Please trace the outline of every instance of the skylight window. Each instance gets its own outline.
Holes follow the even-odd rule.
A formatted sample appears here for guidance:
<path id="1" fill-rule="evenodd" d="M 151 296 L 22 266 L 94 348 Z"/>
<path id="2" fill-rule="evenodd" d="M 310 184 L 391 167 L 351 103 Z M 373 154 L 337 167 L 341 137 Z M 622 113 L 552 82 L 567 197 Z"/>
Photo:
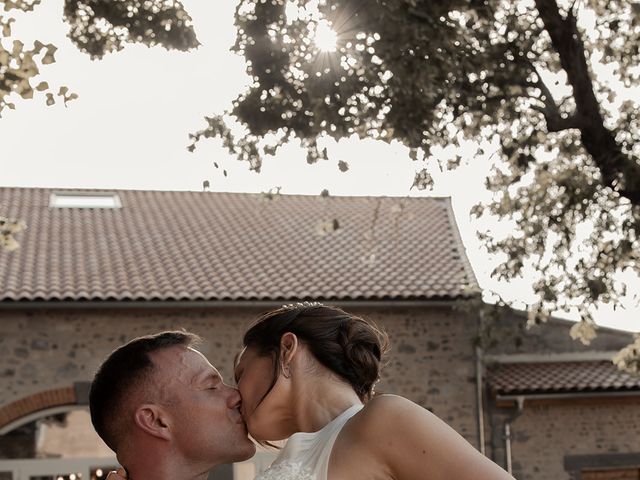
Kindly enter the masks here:
<path id="1" fill-rule="evenodd" d="M 51 194 L 50 201 L 50 207 L 55 208 L 78 208 L 101 209 L 108 209 L 121 208 L 122 206 L 119 196 L 115 193 L 109 192 L 102 193 L 98 192 L 56 192 Z"/>

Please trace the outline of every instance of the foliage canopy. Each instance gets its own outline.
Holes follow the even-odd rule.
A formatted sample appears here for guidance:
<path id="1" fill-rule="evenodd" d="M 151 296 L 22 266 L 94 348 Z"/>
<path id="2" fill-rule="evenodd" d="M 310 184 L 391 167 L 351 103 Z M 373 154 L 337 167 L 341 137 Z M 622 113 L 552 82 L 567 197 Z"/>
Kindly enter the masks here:
<path id="1" fill-rule="evenodd" d="M 169 49 L 187 50 L 199 46 L 190 18 L 179 1 L 163 0 L 65 0 L 64 5 L 64 19 L 70 28 L 68 36 L 78 49 L 96 59 L 101 58 L 107 53 L 120 50 L 128 43 L 141 43 L 149 46 L 160 45 Z M 35 41 L 32 48 L 25 48 L 24 43 L 12 35 L 12 25 L 15 13 L 30 12 L 40 4 L 42 0 L 0 0 L 4 12 L 0 12 L 0 116 L 4 108 L 14 109 L 15 105 L 10 99 L 13 92 L 25 99 L 33 98 L 34 91 L 44 93 L 48 105 L 54 105 L 56 95 L 65 102 L 77 98 L 76 94 L 70 92 L 68 87 L 62 86 L 55 95 L 47 82 L 43 80 L 36 85 L 32 83 L 40 76 L 40 66 L 55 63 L 56 45 Z"/>
<path id="2" fill-rule="evenodd" d="M 486 186 L 494 192 L 494 202 L 473 208 L 473 215 L 489 214 L 512 223 L 512 233 L 502 238 L 483 231 L 481 237 L 491 253 L 502 253 L 504 260 L 493 274 L 507 281 L 521 275 L 525 266 L 532 266 L 539 276 L 533 288 L 540 299 L 531 311 L 530 321 L 539 323 L 557 308 L 578 310 L 584 320 L 573 331 L 586 342 L 595 333 L 590 308 L 600 302 L 617 302 L 626 292 L 626 284 L 618 279 L 622 272 L 640 273 L 640 120 L 637 98 L 617 98 L 616 94 L 640 86 L 640 2 L 624 0 L 598 0 L 567 2 L 559 0 L 454 0 L 447 2 L 428 0 L 241 0 L 236 11 L 237 40 L 233 50 L 247 58 L 247 72 L 254 81 L 224 114 L 207 118 L 208 127 L 193 135 L 192 150 L 202 138 L 220 137 L 230 152 L 259 171 L 263 156 L 274 154 L 280 146 L 297 138 L 307 150 L 309 163 L 328 156 L 321 146 L 324 139 L 365 138 L 401 142 L 409 148 L 412 158 L 442 161 L 432 156 L 433 147 L 457 144 L 464 138 L 499 144 L 499 158 Z M 337 33 L 335 51 L 323 51 L 314 40 L 315 31 L 328 25 Z M 414 187 L 429 188 L 431 178 L 426 168 L 416 173 Z M 232 132 L 234 122 L 242 125 L 246 134 L 235 138 Z M 460 157 L 448 161 L 449 169 L 458 166 Z"/>

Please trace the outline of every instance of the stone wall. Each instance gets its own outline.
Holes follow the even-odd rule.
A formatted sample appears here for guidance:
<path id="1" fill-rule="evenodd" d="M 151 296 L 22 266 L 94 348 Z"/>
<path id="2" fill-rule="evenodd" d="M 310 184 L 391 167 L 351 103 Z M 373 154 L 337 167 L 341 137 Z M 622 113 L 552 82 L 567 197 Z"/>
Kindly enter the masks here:
<path id="1" fill-rule="evenodd" d="M 206 338 L 201 350 L 220 371 L 227 382 L 232 380 L 233 359 L 240 349 L 242 333 L 249 324 L 264 308 L 229 308 L 214 310 L 74 310 L 26 311 L 10 310 L 0 311 L 0 408 L 47 390 L 72 387 L 76 382 L 89 382 L 95 370 L 112 349 L 134 337 L 167 329 L 185 328 Z M 428 408 L 450 424 L 473 444 L 477 444 L 473 343 L 476 321 L 472 316 L 453 311 L 449 308 L 345 308 L 373 320 L 389 333 L 392 349 L 377 391 L 403 395 Z"/>
<path id="2" fill-rule="evenodd" d="M 565 462 L 568 457 L 577 456 L 597 456 L 603 469 L 615 467 L 617 454 L 637 454 L 636 462 L 640 461 L 640 398 L 633 400 L 611 400 L 595 403 L 584 401 L 568 401 L 556 404 L 526 404 L 522 413 L 512 424 L 512 456 L 515 476 L 520 480 L 567 480 L 579 478 L 573 472 L 565 470 Z M 607 464 L 609 456 L 613 460 Z"/>
<path id="3" fill-rule="evenodd" d="M 370 313 L 366 315 L 387 330 L 391 341 L 391 355 L 378 390 L 382 392 L 395 393 L 405 396 L 428 409 L 452 426 L 474 446 L 478 446 L 476 405 L 475 366 L 475 350 L 474 343 L 477 320 L 470 316 L 462 316 L 459 312 L 409 310 L 403 312 L 383 311 Z"/>
<path id="4" fill-rule="evenodd" d="M 233 359 L 239 350 L 242 332 L 257 315 L 268 307 L 198 310 L 100 310 L 0 311 L 0 410 L 11 403 L 47 391 L 72 387 L 77 382 L 88 382 L 99 364 L 112 349 L 134 337 L 167 329 L 185 328 L 206 338 L 202 350 L 221 371 L 227 381 L 231 381 Z M 429 409 L 452 426 L 476 447 L 478 441 L 476 411 L 474 342 L 476 338 L 476 317 L 458 310 L 426 307 L 345 308 L 376 322 L 390 334 L 391 352 L 377 391 L 403 395 Z M 564 468 L 565 455 L 605 452 L 631 453 L 640 451 L 640 446 L 633 446 L 633 439 L 640 439 L 640 403 L 579 405 L 574 403 L 540 406 L 525 404 L 523 415 L 513 422 L 513 458 L 516 478 L 562 480 L 570 478 Z M 556 321 L 527 331 L 522 315 L 515 315 L 500 322 L 498 335 L 502 338 L 488 353 L 495 354 L 614 350 L 628 343 L 631 335 L 604 329 L 589 348 L 569 338 L 569 322 Z M 487 396 L 485 421 L 487 454 L 504 466 L 502 427 L 511 410 L 493 408 Z M 7 453 L 0 441 L 0 455 Z"/>

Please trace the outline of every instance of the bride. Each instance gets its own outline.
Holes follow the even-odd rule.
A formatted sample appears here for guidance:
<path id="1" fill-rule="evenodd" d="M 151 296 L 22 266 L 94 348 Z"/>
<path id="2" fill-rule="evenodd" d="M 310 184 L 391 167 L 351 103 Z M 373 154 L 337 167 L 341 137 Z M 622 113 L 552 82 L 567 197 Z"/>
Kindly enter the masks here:
<path id="1" fill-rule="evenodd" d="M 243 339 L 244 349 L 236 362 L 235 377 L 242 399 L 242 412 L 252 438 L 261 443 L 289 439 L 276 460 L 257 480 L 392 480 L 472 480 L 510 480 L 511 476 L 476 450 L 463 438 L 433 414 L 405 398 L 393 395 L 374 395 L 386 346 L 386 336 L 371 323 L 335 307 L 306 303 L 286 306 L 263 315 L 246 332 Z"/>

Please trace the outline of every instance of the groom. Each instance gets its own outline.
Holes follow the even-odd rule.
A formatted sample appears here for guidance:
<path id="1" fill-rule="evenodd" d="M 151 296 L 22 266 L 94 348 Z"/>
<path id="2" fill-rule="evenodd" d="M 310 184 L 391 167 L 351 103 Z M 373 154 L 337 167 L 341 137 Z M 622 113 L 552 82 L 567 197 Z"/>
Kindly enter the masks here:
<path id="1" fill-rule="evenodd" d="M 237 390 L 223 383 L 221 376 L 202 354 L 193 348 L 201 338 L 188 332 L 168 331 L 135 339 L 115 350 L 103 363 L 96 374 L 90 389 L 90 409 L 93 426 L 105 443 L 116 453 L 119 462 L 126 470 L 130 480 L 206 480 L 209 471 L 215 466 L 249 459 L 255 452 L 255 445 L 248 439 L 246 428 L 239 411 L 240 396 Z"/>

